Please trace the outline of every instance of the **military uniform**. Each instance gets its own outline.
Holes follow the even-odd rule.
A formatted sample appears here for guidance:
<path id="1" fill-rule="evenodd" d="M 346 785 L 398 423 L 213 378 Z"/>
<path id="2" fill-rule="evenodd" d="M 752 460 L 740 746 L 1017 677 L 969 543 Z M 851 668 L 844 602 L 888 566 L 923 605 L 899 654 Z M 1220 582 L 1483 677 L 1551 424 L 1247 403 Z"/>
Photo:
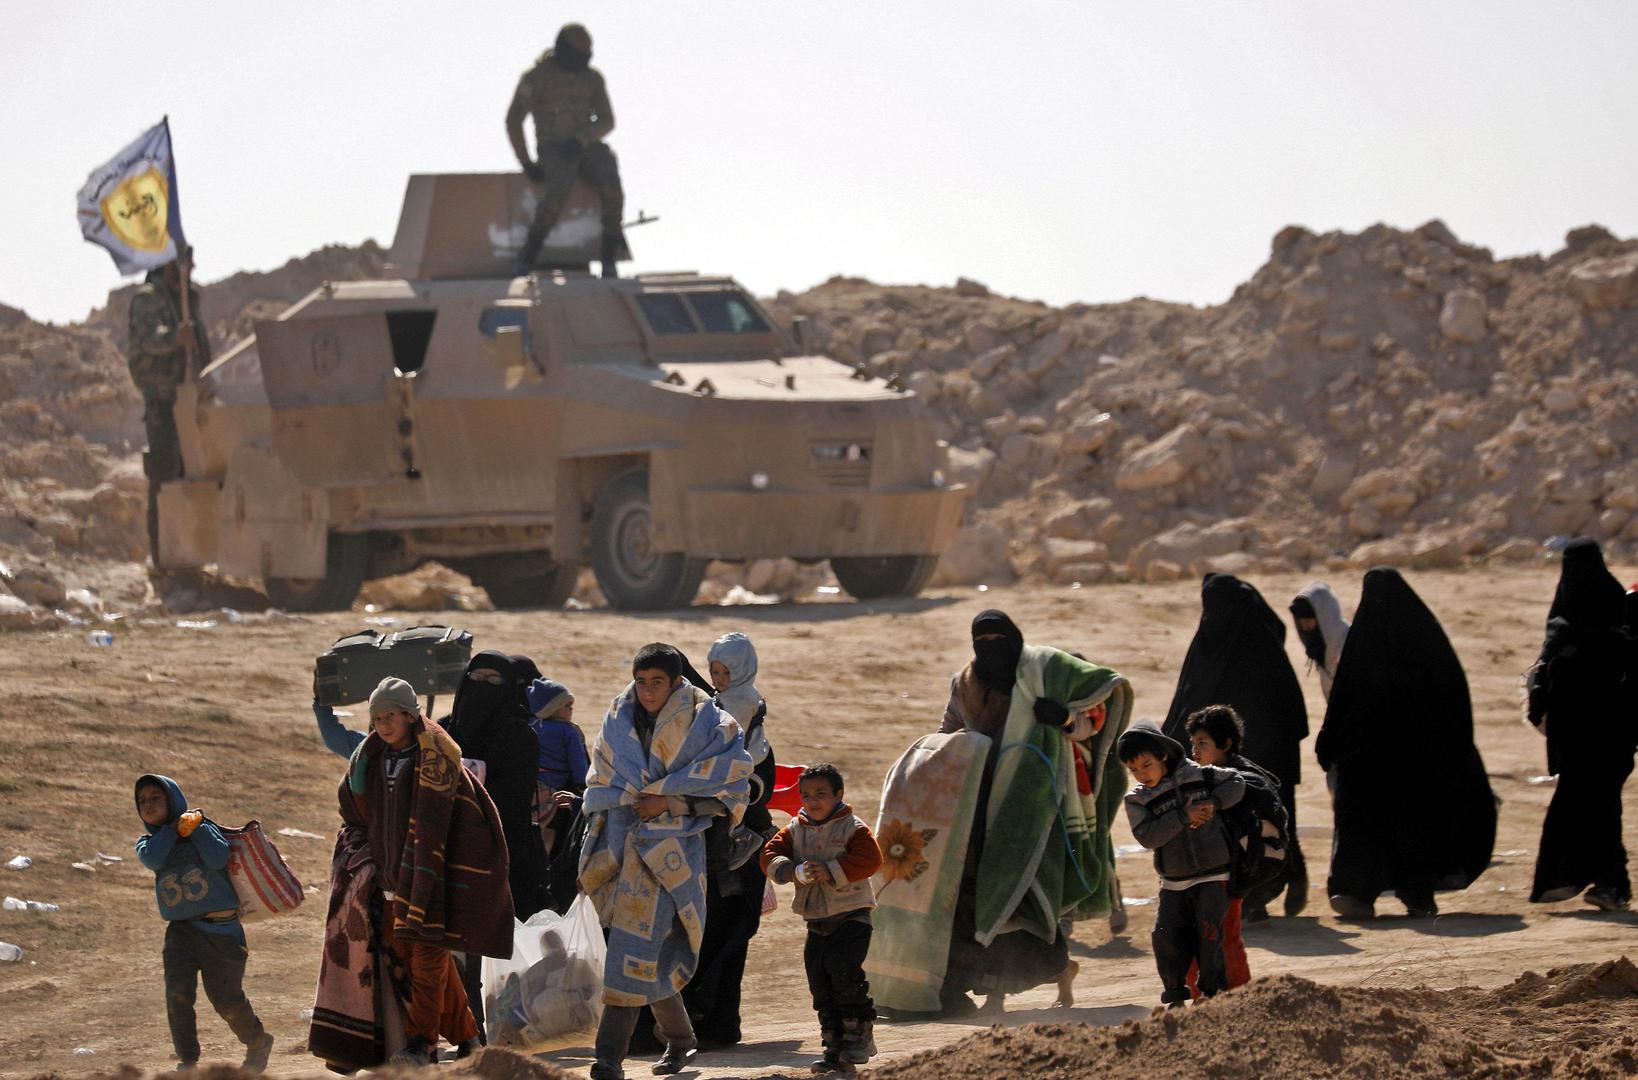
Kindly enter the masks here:
<path id="1" fill-rule="evenodd" d="M 161 269 L 151 271 L 131 301 L 127 360 L 133 381 L 143 395 L 148 450 L 144 457 L 144 469 L 149 481 L 148 526 L 151 559 L 157 562 L 158 538 L 157 496 L 162 483 L 183 477 L 183 463 L 173 410 L 178 388 L 187 378 L 187 356 L 177 332 L 181 322 L 179 299 Z M 194 323 L 194 375 L 209 363 L 211 354 L 207 336 L 198 315 L 200 300 L 198 288 L 189 287 L 189 311 Z"/>
<path id="2" fill-rule="evenodd" d="M 560 62 L 566 36 L 560 34 L 557 48 L 547 50 L 520 79 L 506 118 L 509 139 L 525 172 L 544 187 L 518 261 L 519 273 L 532 269 L 540 248 L 561 212 L 575 179 L 584 179 L 597 191 L 601 204 L 603 273 L 612 277 L 623 212 L 623 194 L 615 155 L 602 141 L 614 128 L 614 118 L 602 75 L 582 59 L 577 64 Z M 531 160 L 523 130 L 523 118 L 532 115 L 536 136 L 536 157 Z M 590 36 L 584 38 L 584 56 L 589 58 Z"/>

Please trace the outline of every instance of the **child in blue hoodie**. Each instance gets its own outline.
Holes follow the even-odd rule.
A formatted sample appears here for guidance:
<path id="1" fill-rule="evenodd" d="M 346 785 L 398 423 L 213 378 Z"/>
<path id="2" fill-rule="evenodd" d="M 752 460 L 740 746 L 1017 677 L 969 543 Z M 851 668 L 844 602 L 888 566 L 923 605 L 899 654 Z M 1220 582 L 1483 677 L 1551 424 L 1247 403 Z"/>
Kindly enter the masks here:
<path id="1" fill-rule="evenodd" d="M 198 982 L 202 979 L 208 1000 L 247 1049 L 242 1069 L 260 1074 L 268 1063 L 274 1039 L 263 1026 L 242 989 L 248 951 L 239 916 L 239 900 L 226 871 L 229 855 L 228 840 L 198 809 L 189 810 L 178 785 L 169 777 L 147 773 L 135 781 L 135 804 L 148 833 L 136 841 L 135 849 L 141 863 L 156 874 L 156 896 L 161 916 L 168 922 L 162 955 L 168 1020 L 179 1071 L 195 1068 L 201 1054 L 194 1006 Z"/>

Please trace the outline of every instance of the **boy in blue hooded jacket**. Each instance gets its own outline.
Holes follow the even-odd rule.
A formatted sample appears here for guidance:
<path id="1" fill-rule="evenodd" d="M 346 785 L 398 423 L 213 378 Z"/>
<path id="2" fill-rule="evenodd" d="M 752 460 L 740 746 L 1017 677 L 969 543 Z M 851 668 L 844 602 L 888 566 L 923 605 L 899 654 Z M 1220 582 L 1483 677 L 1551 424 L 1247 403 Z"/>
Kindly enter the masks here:
<path id="1" fill-rule="evenodd" d="M 145 774 L 135 781 L 135 802 L 147 832 L 134 846 L 141 863 L 156 874 L 156 896 L 160 913 L 167 922 L 163 959 L 167 1014 L 179 1071 L 195 1068 L 201 1054 L 194 1007 L 198 982 L 202 979 L 208 1000 L 248 1050 L 241 1068 L 258 1073 L 265 1070 L 274 1040 L 257 1017 L 242 987 L 248 951 L 239 915 L 239 900 L 226 871 L 230 845 L 219 829 L 198 810 L 189 810 L 177 782 L 166 776 Z"/>

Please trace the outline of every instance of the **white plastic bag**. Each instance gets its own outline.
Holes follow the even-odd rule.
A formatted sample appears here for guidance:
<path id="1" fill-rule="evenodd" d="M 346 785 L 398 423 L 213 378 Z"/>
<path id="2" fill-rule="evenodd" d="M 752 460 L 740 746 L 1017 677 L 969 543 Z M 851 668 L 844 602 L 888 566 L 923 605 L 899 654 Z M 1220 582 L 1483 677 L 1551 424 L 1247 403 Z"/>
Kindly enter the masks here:
<path id="1" fill-rule="evenodd" d="M 514 923 L 514 950 L 510 960 L 483 959 L 482 975 L 487 1036 L 491 1045 L 519 1048 L 531 1047 L 582 1032 L 595 1032 L 602 1012 L 603 972 L 606 946 L 596 910 L 585 894 L 578 896 L 564 916 L 547 909 L 533 915 L 526 923 Z"/>

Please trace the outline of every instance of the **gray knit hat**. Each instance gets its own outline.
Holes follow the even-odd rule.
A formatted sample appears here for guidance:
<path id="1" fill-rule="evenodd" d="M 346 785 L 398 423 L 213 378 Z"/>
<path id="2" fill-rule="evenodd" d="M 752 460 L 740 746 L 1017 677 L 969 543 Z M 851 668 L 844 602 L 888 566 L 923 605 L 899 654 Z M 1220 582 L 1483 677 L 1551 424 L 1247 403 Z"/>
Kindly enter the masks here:
<path id="1" fill-rule="evenodd" d="M 369 710 L 372 715 L 378 712 L 392 710 L 401 710 L 413 716 L 421 716 L 420 704 L 415 689 L 405 680 L 390 676 L 383 679 L 369 697 Z"/>

